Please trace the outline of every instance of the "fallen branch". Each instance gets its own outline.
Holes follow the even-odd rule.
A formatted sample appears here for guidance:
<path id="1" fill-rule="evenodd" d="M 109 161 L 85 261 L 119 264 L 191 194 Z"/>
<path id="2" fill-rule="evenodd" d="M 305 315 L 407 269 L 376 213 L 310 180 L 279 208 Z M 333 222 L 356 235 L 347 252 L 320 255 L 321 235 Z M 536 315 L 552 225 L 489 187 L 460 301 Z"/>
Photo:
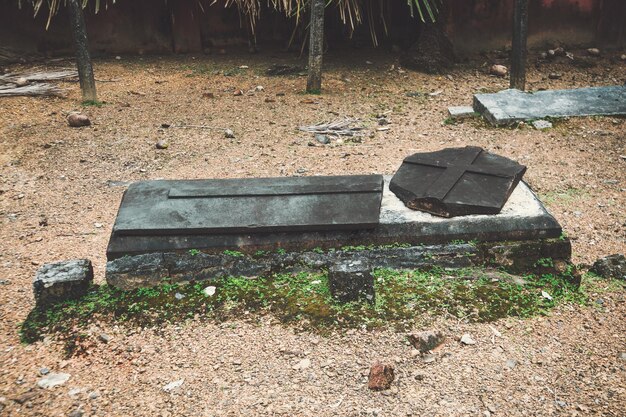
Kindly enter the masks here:
<path id="1" fill-rule="evenodd" d="M 228 129 L 226 128 L 209 126 L 205 125 L 171 125 L 168 127 L 173 128 L 192 128 L 205 129 L 220 130 L 224 131 Z"/>
<path id="2" fill-rule="evenodd" d="M 352 124 L 357 123 L 359 119 L 346 118 L 346 119 L 334 121 L 329 123 L 323 122 L 314 125 L 306 126 L 301 126 L 297 129 L 301 131 L 317 134 L 328 134 L 340 136 L 353 136 L 362 134 L 363 126 L 351 126 Z"/>
<path id="3" fill-rule="evenodd" d="M 63 96 L 65 91 L 58 87 L 51 84 L 41 83 L 35 83 L 29 85 L 18 87 L 7 86 L 3 86 L 0 90 L 0 97 L 17 96 Z"/>

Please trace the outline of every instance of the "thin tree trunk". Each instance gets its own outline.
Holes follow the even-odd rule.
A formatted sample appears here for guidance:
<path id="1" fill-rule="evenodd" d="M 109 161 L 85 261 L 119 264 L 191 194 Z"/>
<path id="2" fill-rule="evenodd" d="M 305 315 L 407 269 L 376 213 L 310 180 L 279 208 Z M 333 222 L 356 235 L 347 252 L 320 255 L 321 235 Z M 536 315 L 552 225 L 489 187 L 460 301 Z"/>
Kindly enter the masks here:
<path id="1" fill-rule="evenodd" d="M 324 16 L 325 0 L 311 0 L 310 35 L 309 57 L 308 70 L 307 93 L 321 93 L 322 71 L 323 47 L 324 33 Z"/>
<path id="2" fill-rule="evenodd" d="M 76 53 L 76 59 L 79 78 L 82 95 L 84 101 L 96 101 L 97 99 L 95 82 L 92 65 L 89 53 L 86 29 L 83 12 L 79 0 L 68 0 L 72 31 Z"/>
<path id="3" fill-rule="evenodd" d="M 528 35 L 528 0 L 515 0 L 513 19 L 512 52 L 510 84 L 510 88 L 525 90 L 526 76 L 527 37 Z"/>

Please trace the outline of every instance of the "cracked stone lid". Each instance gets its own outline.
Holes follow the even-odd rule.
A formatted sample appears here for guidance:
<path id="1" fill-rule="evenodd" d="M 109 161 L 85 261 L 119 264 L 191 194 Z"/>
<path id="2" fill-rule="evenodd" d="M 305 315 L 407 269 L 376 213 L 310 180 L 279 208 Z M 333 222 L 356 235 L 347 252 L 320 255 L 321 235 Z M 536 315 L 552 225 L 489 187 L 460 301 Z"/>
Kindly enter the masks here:
<path id="1" fill-rule="evenodd" d="M 165 180 L 145 181 L 131 184 L 123 197 L 112 234 L 119 236 L 142 236 L 232 233 L 260 233 L 325 230 L 354 230 L 372 228 L 378 225 L 384 179 L 379 175 L 344 176 L 192 180 Z"/>
<path id="2" fill-rule="evenodd" d="M 447 217 L 475 214 L 498 214 L 526 171 L 526 167 L 505 157 L 489 153 L 479 147 L 468 146 L 463 148 L 448 148 L 434 152 L 414 154 L 406 158 L 391 180 L 389 189 L 409 208 L 427 212 L 438 216 Z"/>

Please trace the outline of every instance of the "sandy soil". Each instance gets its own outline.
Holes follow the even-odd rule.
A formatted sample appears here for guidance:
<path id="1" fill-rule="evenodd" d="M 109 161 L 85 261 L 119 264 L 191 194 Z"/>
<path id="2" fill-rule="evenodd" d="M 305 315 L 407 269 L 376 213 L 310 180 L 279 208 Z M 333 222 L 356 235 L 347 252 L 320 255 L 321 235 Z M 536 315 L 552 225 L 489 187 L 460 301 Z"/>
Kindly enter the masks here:
<path id="1" fill-rule="evenodd" d="M 445 125 L 447 105 L 469 105 L 473 93 L 507 88 L 508 80 L 487 75 L 488 64 L 499 60 L 493 56 L 474 57 L 444 77 L 399 71 L 396 56 L 379 51 L 342 51 L 329 54 L 323 96 L 304 96 L 305 77 L 266 77 L 263 72 L 272 63 L 303 64 L 286 54 L 130 58 L 100 60 L 95 65 L 100 98 L 106 105 L 81 109 L 93 121 L 90 128 L 71 129 L 65 119 L 69 111 L 81 110 L 77 83 L 63 83 L 70 90 L 67 98 L 0 98 L 0 415 L 65 415 L 80 409 L 87 415 L 498 415 L 623 415 L 626 408 L 625 370 L 626 330 L 624 292 L 603 294 L 595 307 L 565 307 L 546 318 L 494 322 L 499 338 L 488 325 L 470 325 L 441 317 L 435 325 L 448 333 L 448 342 L 431 365 L 412 355 L 403 333 L 350 331 L 323 337 L 273 324 L 269 318 L 218 325 L 197 320 L 155 329 L 131 329 L 113 324 L 94 324 L 91 354 L 67 359 L 53 340 L 21 346 L 17 329 L 33 306 L 31 280 L 40 264 L 70 258 L 89 258 L 94 262 L 97 282 L 103 282 L 106 245 L 124 187 L 117 182 L 162 178 L 196 178 L 374 173 L 392 174 L 407 154 L 453 146 L 478 145 L 529 166 L 524 179 L 537 191 L 573 241 L 574 262 L 588 264 L 600 256 L 626 252 L 626 162 L 625 119 L 589 118 L 558 121 L 554 129 L 539 132 L 525 125 L 514 129 L 495 129 L 477 120 Z M 597 58 L 597 67 L 581 69 L 564 60 L 530 66 L 530 89 L 622 84 L 626 81 L 626 66 L 616 53 Z M 315 144 L 312 135 L 297 131 L 297 126 L 346 116 L 360 118 L 368 130 L 361 143 Z M 369 366 L 377 358 L 396 365 L 397 378 L 391 391 L 375 394 L 365 387 Z M 35 387 L 42 367 L 72 375 L 65 385 L 46 391 Z M 220 129 L 161 128 L 161 124 L 200 125 L 233 129 L 237 139 L 226 139 Z M 379 131 L 374 115 L 388 112 L 389 131 Z M 463 347 L 455 339 L 469 332 L 479 343 Z M 182 386 L 168 393 L 162 386 L 184 378 Z M 170 148 L 157 151 L 155 142 L 166 138 Z M 97 339 L 102 331 L 113 337 L 108 344 Z M 563 73 L 561 80 L 548 79 L 550 72 Z M 310 367 L 296 366 L 304 357 L 310 359 Z M 234 97 L 235 89 L 252 93 Z M 230 77 L 216 71 L 236 72 Z"/>

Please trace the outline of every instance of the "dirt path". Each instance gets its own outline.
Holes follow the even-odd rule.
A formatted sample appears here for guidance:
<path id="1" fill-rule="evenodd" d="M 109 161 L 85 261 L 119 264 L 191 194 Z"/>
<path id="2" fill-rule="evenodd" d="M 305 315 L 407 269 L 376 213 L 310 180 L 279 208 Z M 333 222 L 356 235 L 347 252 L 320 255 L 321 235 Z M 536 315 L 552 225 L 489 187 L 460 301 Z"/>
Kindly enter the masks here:
<path id="1" fill-rule="evenodd" d="M 492 330 L 486 325 L 470 325 L 442 319 L 439 324 L 451 337 L 435 363 L 427 365 L 412 357 L 403 335 L 390 332 L 356 332 L 328 337 L 296 332 L 267 321 L 232 323 L 223 326 L 195 321 L 145 330 L 94 326 L 94 346 L 90 355 L 65 360 L 59 346 L 52 341 L 20 346 L 17 327 L 33 306 L 31 282 L 38 265 L 55 260 L 86 257 L 94 261 L 97 282 L 103 282 L 106 245 L 124 187 L 119 183 L 147 179 L 377 173 L 392 174 L 407 154 L 453 146 L 478 145 L 529 166 L 524 179 L 537 191 L 573 241 L 574 262 L 589 264 L 599 256 L 626 252 L 626 148 L 624 119 L 592 118 L 558 121 L 555 128 L 542 133 L 526 126 L 514 129 L 494 129 L 479 121 L 445 124 L 447 106 L 470 104 L 473 92 L 506 88 L 509 80 L 487 76 L 483 58 L 477 57 L 445 77 L 398 71 L 396 58 L 383 52 L 331 53 L 322 96 L 303 96 L 305 77 L 266 77 L 263 72 L 272 63 L 303 64 L 287 55 L 114 59 L 96 62 L 97 79 L 110 81 L 97 84 L 104 106 L 83 108 L 94 124 L 90 128 L 70 129 L 64 120 L 69 111 L 80 110 L 78 85 L 67 83 L 69 98 L 10 98 L 0 102 L 0 415 L 66 415 L 80 407 L 88 415 L 481 415 L 620 415 L 626 407 L 624 360 L 617 357 L 626 350 L 624 291 L 600 296 L 602 305 L 565 308 L 548 318 L 495 323 L 502 335 L 492 343 Z M 626 82 L 626 65 L 606 56 L 594 68 L 580 69 L 566 62 L 530 67 L 529 81 L 532 89 L 617 84 Z M 322 145 L 295 127 L 346 116 L 361 118 L 368 131 L 362 142 Z M 371 360 L 396 361 L 399 374 L 393 389 L 385 394 L 369 393 L 364 383 Z M 20 404 L 13 399 L 36 384 L 40 367 L 71 374 L 69 382 L 53 390 L 35 390 L 37 396 Z M 206 125 L 233 129 L 237 139 L 226 139 L 220 130 L 161 128 L 165 125 Z M 469 331 L 479 344 L 464 348 L 453 339 Z M 375 115 L 388 112 L 389 131 L 377 131 Z M 162 385 L 184 378 L 183 385 L 172 393 L 164 393 Z M 307 369 L 292 369 L 304 357 L 312 361 Z M 109 345 L 98 341 L 101 331 L 113 335 Z M 167 151 L 154 148 L 160 138 L 170 142 Z M 547 79 L 550 72 L 564 73 L 560 80 Z M 518 361 L 513 369 L 506 367 L 507 360 Z"/>

